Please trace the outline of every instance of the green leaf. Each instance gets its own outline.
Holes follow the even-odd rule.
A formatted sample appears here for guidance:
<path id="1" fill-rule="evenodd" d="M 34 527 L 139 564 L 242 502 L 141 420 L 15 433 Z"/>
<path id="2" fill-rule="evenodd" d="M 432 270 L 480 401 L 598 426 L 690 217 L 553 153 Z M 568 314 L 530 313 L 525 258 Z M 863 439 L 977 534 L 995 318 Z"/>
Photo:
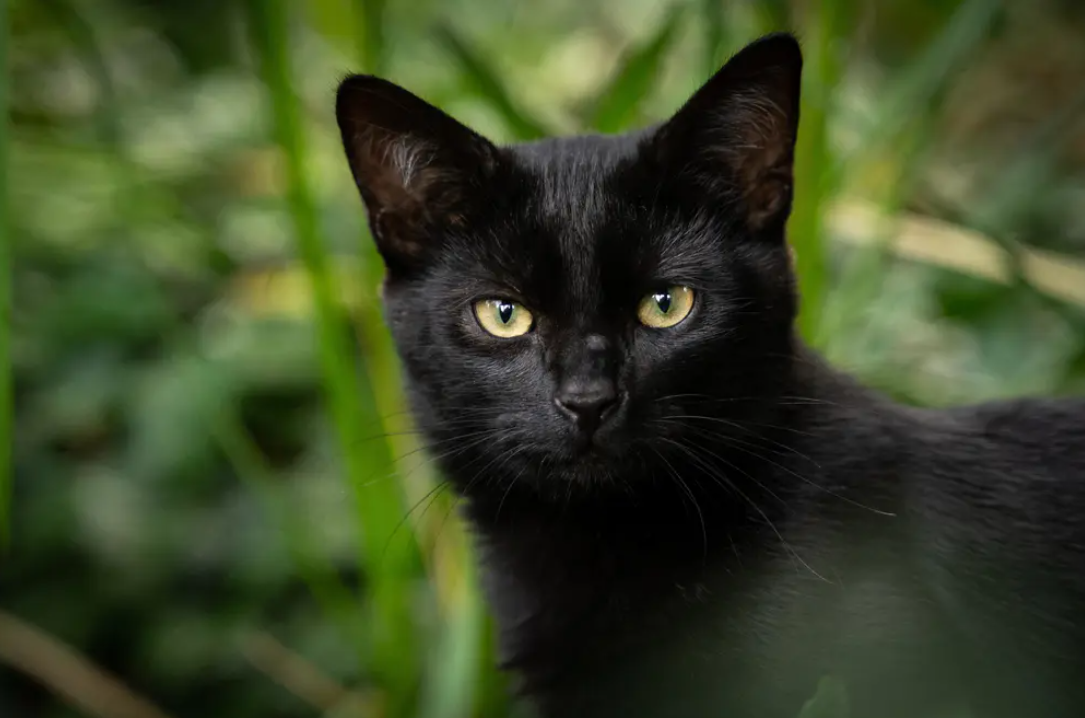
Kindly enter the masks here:
<path id="1" fill-rule="evenodd" d="M 1006 251 L 1010 272 L 1016 285 L 1063 314 L 1073 323 L 1080 323 L 1080 313 L 1072 310 L 1067 314 L 1060 303 L 1047 295 L 1030 281 L 1024 263 L 1024 245 L 1016 237 L 1028 234 L 1028 217 L 1054 184 L 1058 167 L 1066 152 L 1066 146 L 1077 135 L 1076 128 L 1085 112 L 1085 87 L 1058 111 L 1053 114 L 1026 139 L 985 188 L 980 198 L 972 202 L 953 218 L 959 223 L 982 232 L 994 240 Z"/>
<path id="2" fill-rule="evenodd" d="M 704 62 L 703 73 L 705 77 L 709 77 L 717 71 L 721 65 L 724 40 L 724 25 L 722 0 L 701 0 L 701 21 L 704 34 Z"/>
<path id="3" fill-rule="evenodd" d="M 455 584 L 442 637 L 438 641 L 434 656 L 431 678 L 425 687 L 420 715 L 430 718 L 467 718 L 474 713 L 473 708 L 479 700 L 481 658 L 485 653 L 483 642 L 486 638 L 485 625 L 486 614 L 485 607 L 479 595 L 473 562 L 466 560 L 461 563 L 461 574 Z M 466 551 L 460 554 L 466 559 Z"/>
<path id="4" fill-rule="evenodd" d="M 159 0 L 137 0 L 131 3 L 149 19 L 163 40 L 168 43 L 188 70 L 196 76 L 229 69 L 238 59 L 232 35 L 233 6 L 218 0 L 190 0 L 184 3 L 163 2 Z"/>
<path id="5" fill-rule="evenodd" d="M 953 15 L 939 34 L 914 61 L 888 84 L 889 88 L 857 146 L 832 172 L 834 179 L 847 174 L 847 165 L 856 160 L 861 160 L 873 148 L 883 147 L 895 141 L 915 119 L 917 112 L 929 115 L 938 107 L 939 101 L 964 63 L 974 57 L 977 47 L 989 36 L 1002 8 L 1002 0 L 966 0 Z"/>
<path id="6" fill-rule="evenodd" d="M 825 177 L 830 155 L 829 136 L 831 101 L 842 81 L 841 48 L 847 45 L 849 24 L 852 20 L 847 0 L 825 0 L 820 6 L 820 12 L 810 15 L 802 32 L 806 57 L 800 113 L 801 121 L 795 156 L 795 181 L 796 193 L 788 228 L 789 239 L 796 252 L 796 266 L 803 302 L 798 321 L 803 336 L 818 347 L 822 344 L 821 323 L 827 291 L 829 271 L 825 237 L 825 215 L 830 199 L 829 186 Z"/>
<path id="7" fill-rule="evenodd" d="M 1078 135 L 1077 128 L 1081 119 L 1085 114 L 1085 87 L 1036 129 L 1021 145 L 1014 155 L 992 179 L 985 191 L 984 196 L 967 214 L 965 223 L 1000 239 L 1020 228 L 1021 218 L 1038 203 L 1040 196 L 1049 191 L 1052 178 L 1067 152 L 1067 145 Z"/>
<path id="8" fill-rule="evenodd" d="M 671 7 L 654 36 L 641 46 L 630 49 L 619 63 L 619 67 L 595 102 L 587 122 L 592 129 L 604 133 L 614 133 L 626 129 L 639 118 L 641 108 L 648 99 L 649 93 L 661 74 L 661 68 L 676 37 L 680 19 L 687 6 L 680 3 Z"/>
<path id="9" fill-rule="evenodd" d="M 494 110 L 500 114 L 515 137 L 521 140 L 530 140 L 548 136 L 554 134 L 520 110 L 510 94 L 504 82 L 492 66 L 478 53 L 454 30 L 449 26 L 441 24 L 436 30 L 438 40 L 451 55 L 472 86 L 475 93 L 490 104 Z"/>
<path id="10" fill-rule="evenodd" d="M 363 63 L 365 71 L 372 74 L 379 74 L 383 71 L 386 54 L 384 38 L 384 17 L 386 6 L 386 0 L 355 0 L 355 41 L 358 45 L 359 56 Z"/>
<path id="11" fill-rule="evenodd" d="M 845 684 L 839 680 L 827 675 L 819 681 L 818 689 L 814 696 L 805 703 L 798 718 L 850 718 L 850 704 Z"/>
<path id="12" fill-rule="evenodd" d="M 289 554 L 295 567 L 328 617 L 360 645 L 362 632 L 355 597 L 340 581 L 326 551 L 314 544 L 306 521 L 288 501 L 288 497 L 267 461 L 233 409 L 228 407 L 212 419 L 212 435 L 237 474 L 254 492 L 281 532 L 284 547 Z"/>
<path id="13" fill-rule="evenodd" d="M 763 33 L 784 31 L 791 25 L 791 3 L 787 0 L 761 0 L 754 4 L 754 12 Z M 817 11 L 824 11 L 820 7 Z M 832 3 L 836 5 L 840 3 Z"/>
<path id="14" fill-rule="evenodd" d="M 942 99 L 960 67 L 974 55 L 977 45 L 988 36 L 997 18 L 998 0 L 967 0 L 950 14 L 934 38 L 914 60 L 887 83 L 888 89 L 876 108 L 867 130 L 860 138 L 857 148 L 842 158 L 837 158 L 824 180 L 830 191 L 839 191 L 839 185 L 852 178 L 862 181 L 864 173 L 856 167 L 863 162 L 890 160 L 894 175 L 878 199 L 882 211 L 889 217 L 899 211 L 911 196 L 932 145 L 934 129 L 942 106 Z M 864 310 L 883 289 L 882 284 L 887 266 L 892 260 L 885 243 L 891 238 L 890 225 L 885 225 L 871 245 L 854 252 L 846 262 L 840 279 L 824 311 L 820 332 L 827 342 L 846 335 L 849 324 L 855 332 L 868 321 Z"/>
<path id="15" fill-rule="evenodd" d="M 99 133 L 104 143 L 117 148 L 121 138 L 121 124 L 118 108 L 120 104 L 115 84 L 105 54 L 96 39 L 94 29 L 88 20 L 67 0 L 45 0 L 44 6 L 80 53 L 82 65 L 93 78 L 101 95 L 97 110 Z"/>
<path id="16" fill-rule="evenodd" d="M 8 196 L 8 138 L 10 123 L 5 121 L 0 128 L 0 550 L 6 548 L 9 534 L 10 502 L 12 478 L 12 391 L 10 346 L 11 336 L 11 235 L 7 210 Z M 0 74 L 0 116 L 8 117 L 8 9 L 3 7 L 0 11 L 0 67 L 5 69 Z"/>

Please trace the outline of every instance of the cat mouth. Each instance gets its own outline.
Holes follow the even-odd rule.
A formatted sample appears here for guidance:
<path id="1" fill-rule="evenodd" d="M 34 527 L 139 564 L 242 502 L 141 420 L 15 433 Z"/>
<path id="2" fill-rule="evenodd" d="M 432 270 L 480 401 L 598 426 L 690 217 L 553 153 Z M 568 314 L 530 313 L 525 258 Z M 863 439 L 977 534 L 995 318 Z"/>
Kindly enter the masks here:
<path id="1" fill-rule="evenodd" d="M 576 425 L 569 440 L 569 446 L 573 455 L 579 459 L 595 456 L 602 458 L 613 458 L 616 450 L 616 434 L 620 426 L 625 402 L 625 394 L 618 394 L 617 400 L 599 416 L 588 422 L 581 422 Z"/>
<path id="2" fill-rule="evenodd" d="M 596 431 L 590 433 L 582 432 L 575 435 L 568 443 L 568 456 L 573 462 L 587 466 L 597 466 L 603 469 L 622 455 L 620 449 L 616 444 L 611 431 Z"/>
<path id="3" fill-rule="evenodd" d="M 600 449 L 596 435 L 596 433 L 586 433 L 582 432 L 575 435 L 571 442 L 573 454 L 578 458 L 589 456 Z"/>

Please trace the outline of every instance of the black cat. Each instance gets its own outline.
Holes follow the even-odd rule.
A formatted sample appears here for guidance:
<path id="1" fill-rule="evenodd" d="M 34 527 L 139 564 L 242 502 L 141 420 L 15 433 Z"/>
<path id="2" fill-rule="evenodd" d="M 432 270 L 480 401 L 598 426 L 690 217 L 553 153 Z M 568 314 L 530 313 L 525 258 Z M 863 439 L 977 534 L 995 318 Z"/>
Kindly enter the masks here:
<path id="1" fill-rule="evenodd" d="M 760 39 L 735 56 L 667 122 L 651 130 L 615 137 L 574 137 L 499 148 L 402 88 L 375 77 L 351 76 L 340 87 L 336 110 L 346 152 L 387 270 L 384 298 L 416 419 L 444 473 L 456 486 L 477 539 L 505 664 L 520 677 L 524 694 L 549 718 L 794 718 L 824 675 L 834 676 L 846 686 L 853 718 L 929 718 L 970 704 L 974 715 L 1013 718 L 1085 718 L 1085 400 L 1026 400 L 942 412 L 895 405 L 830 368 L 795 337 L 796 287 L 783 230 L 792 199 L 792 163 L 799 111 L 801 52 L 793 37 L 781 34 Z"/>

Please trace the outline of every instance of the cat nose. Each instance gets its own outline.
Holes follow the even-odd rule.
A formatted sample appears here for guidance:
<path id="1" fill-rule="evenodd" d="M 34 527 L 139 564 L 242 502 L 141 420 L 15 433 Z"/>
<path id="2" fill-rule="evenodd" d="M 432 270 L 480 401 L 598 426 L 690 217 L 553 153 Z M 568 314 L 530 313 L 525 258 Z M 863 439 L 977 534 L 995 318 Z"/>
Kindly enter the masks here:
<path id="1" fill-rule="evenodd" d="M 555 404 L 564 415 L 575 422 L 584 431 L 591 433 L 608 417 L 617 403 L 618 396 L 614 383 L 607 381 L 601 381 L 583 385 L 574 385 L 561 389 L 555 399 Z"/>

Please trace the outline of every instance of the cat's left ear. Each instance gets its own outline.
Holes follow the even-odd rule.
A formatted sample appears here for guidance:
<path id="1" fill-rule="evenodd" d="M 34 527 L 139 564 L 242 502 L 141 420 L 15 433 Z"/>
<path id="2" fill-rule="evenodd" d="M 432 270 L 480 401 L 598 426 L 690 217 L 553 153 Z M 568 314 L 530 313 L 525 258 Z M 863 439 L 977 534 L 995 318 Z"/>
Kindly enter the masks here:
<path id="1" fill-rule="evenodd" d="M 656 132 L 649 145 L 655 160 L 662 163 L 666 172 L 693 177 L 708 190 L 723 198 L 735 200 L 751 231 L 781 227 L 790 210 L 792 192 L 794 150 L 798 131 L 802 57 L 798 41 L 791 34 L 772 34 L 747 46 L 728 61 L 675 115 Z"/>
<path id="2" fill-rule="evenodd" d="M 467 212 L 473 207 L 496 168 L 498 150 L 494 145 L 441 110 L 395 84 L 374 76 L 356 75 L 343 80 L 337 94 L 336 115 L 349 165 L 367 211 L 369 222 L 376 244 L 391 274 L 403 275 L 425 266 L 444 233 L 465 225 Z"/>

